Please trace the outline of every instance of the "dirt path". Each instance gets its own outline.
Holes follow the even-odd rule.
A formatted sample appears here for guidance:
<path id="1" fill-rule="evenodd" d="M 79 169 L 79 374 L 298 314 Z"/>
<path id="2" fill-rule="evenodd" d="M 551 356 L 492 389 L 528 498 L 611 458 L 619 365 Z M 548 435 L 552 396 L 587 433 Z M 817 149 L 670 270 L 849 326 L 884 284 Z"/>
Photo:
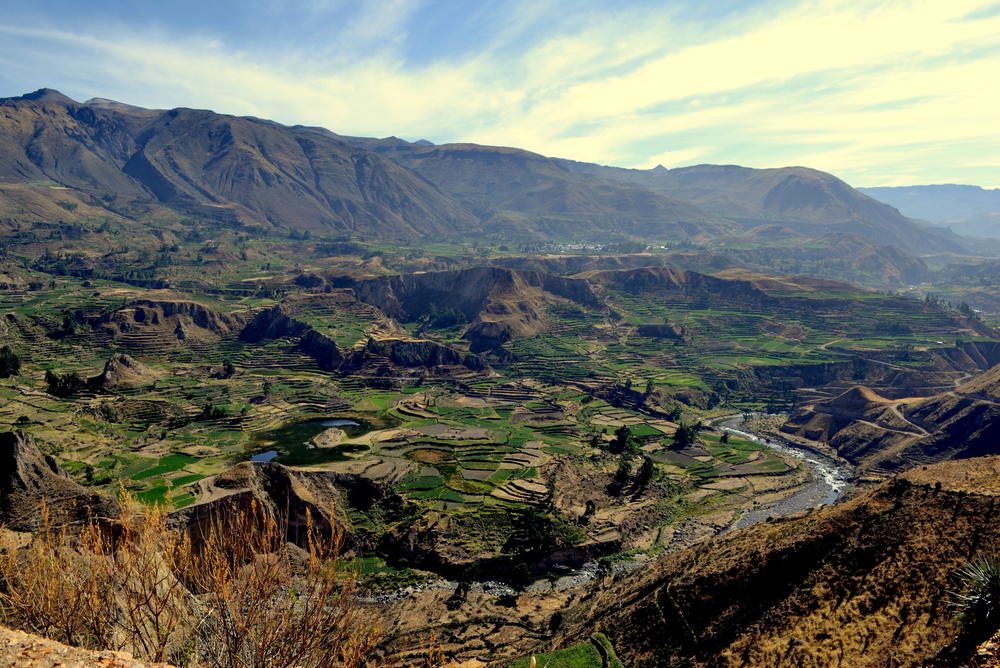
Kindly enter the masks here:
<path id="1" fill-rule="evenodd" d="M 902 414 L 902 413 L 899 409 L 899 403 L 890 405 L 890 411 L 901 420 L 917 429 L 921 435 L 929 435 L 929 432 L 923 427 L 913 422 Z"/>

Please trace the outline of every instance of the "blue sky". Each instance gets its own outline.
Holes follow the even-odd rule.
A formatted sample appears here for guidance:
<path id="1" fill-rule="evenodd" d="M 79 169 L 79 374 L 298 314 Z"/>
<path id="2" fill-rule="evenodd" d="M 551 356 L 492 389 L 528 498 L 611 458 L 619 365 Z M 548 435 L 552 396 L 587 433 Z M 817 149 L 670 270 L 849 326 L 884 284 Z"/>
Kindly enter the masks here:
<path id="1" fill-rule="evenodd" d="M 867 186 L 954 182 L 1000 187 L 1000 4 L 994 0 L 872 1 L 707 1 L 426 0 L 174 1 L 169 2 L 4 0 L 0 21 L 0 96 L 18 95 L 41 87 L 54 87 L 80 101 L 99 96 L 154 108 L 185 106 L 331 128 L 338 133 L 517 146 L 549 155 L 630 167 L 675 166 L 712 162 L 762 167 L 805 165 L 833 172 L 853 184 Z"/>

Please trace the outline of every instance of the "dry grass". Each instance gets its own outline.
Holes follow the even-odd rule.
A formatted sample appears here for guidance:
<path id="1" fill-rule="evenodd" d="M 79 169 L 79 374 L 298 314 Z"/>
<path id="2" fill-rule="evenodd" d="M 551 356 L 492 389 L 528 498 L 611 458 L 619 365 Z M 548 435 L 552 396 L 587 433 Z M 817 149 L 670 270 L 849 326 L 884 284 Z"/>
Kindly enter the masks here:
<path id="1" fill-rule="evenodd" d="M 323 535 L 308 518 L 302 548 L 285 543 L 285 521 L 255 504 L 216 518 L 192 532 L 169 527 L 165 512 L 155 508 L 142 515 L 128 513 L 113 525 L 91 521 L 75 532 L 53 525 L 45 515 L 42 529 L 27 546 L 20 548 L 8 540 L 0 548 L 0 611 L 6 624 L 76 646 L 127 651 L 139 658 L 185 666 L 240 667 L 359 666 L 379 637 L 379 628 L 356 602 L 353 577 L 337 567 L 341 544 L 340 534 Z"/>

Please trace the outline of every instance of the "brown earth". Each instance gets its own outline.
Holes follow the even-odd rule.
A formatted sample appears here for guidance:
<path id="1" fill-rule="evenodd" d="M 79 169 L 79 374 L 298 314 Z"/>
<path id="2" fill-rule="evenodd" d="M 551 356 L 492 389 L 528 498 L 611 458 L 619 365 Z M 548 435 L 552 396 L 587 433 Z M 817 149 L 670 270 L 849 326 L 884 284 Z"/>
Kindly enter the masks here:
<path id="1" fill-rule="evenodd" d="M 0 666 L 15 668 L 81 668 L 90 667 L 113 668 L 170 668 L 168 664 L 152 663 L 134 660 L 130 654 L 122 652 L 88 650 L 69 646 L 38 636 L 11 629 L 0 628 Z"/>
<path id="2" fill-rule="evenodd" d="M 886 473 L 936 461 L 994 454 L 1000 449 L 1000 364 L 949 391 L 923 398 L 886 399 L 863 387 L 855 387 L 832 399 L 817 402 L 795 412 L 781 429 L 783 434 L 801 442 L 827 445 L 865 472 Z"/>
<path id="3" fill-rule="evenodd" d="M 46 515 L 52 526 L 83 523 L 90 518 L 115 518 L 120 512 L 117 500 L 89 490 L 72 481 L 51 456 L 42 453 L 32 437 L 24 431 L 0 433 L 0 525 L 14 531 L 28 532 L 37 530 L 44 524 Z"/>
<path id="4" fill-rule="evenodd" d="M 601 630 L 608 634 L 626 665 L 805 666 L 914 666 L 935 655 L 950 666 L 957 656 L 946 651 L 960 631 L 948 602 L 953 573 L 969 559 L 995 549 L 1000 539 L 1000 457 L 948 462 L 918 469 L 856 498 L 792 518 L 769 521 L 660 559 L 654 565 L 591 597 L 568 614 L 574 621 L 566 640 Z"/>

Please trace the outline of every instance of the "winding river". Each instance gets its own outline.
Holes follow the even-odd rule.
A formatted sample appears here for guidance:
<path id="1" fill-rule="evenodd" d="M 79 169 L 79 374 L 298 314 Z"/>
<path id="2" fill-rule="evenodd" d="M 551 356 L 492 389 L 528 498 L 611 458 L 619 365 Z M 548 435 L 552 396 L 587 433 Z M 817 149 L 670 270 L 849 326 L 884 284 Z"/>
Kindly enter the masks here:
<path id="1" fill-rule="evenodd" d="M 787 455 L 804 462 L 811 468 L 811 480 L 806 486 L 780 501 L 746 511 L 728 530 L 746 527 L 771 517 L 791 514 L 834 502 L 844 493 L 853 475 L 850 467 L 818 452 L 799 447 L 789 442 L 762 435 L 743 428 L 743 416 L 731 416 L 715 420 L 714 427 L 744 439 L 762 444 L 782 454 Z"/>

